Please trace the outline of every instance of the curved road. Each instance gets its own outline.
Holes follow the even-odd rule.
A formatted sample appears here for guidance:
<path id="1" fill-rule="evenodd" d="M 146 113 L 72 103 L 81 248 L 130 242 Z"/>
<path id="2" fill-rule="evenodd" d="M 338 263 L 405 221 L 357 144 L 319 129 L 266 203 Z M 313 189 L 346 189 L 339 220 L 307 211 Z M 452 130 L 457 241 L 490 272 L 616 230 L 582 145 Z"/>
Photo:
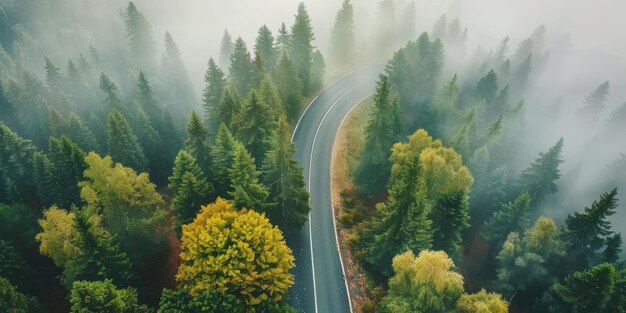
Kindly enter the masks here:
<path id="1" fill-rule="evenodd" d="M 342 263 L 338 251 L 330 195 L 330 168 L 332 147 L 336 134 L 343 119 L 356 104 L 374 92 L 377 78 L 384 68 L 383 63 L 360 68 L 340 78 L 321 92 L 319 96 L 313 100 L 301 117 L 294 131 L 292 140 L 295 146 L 295 156 L 304 169 L 304 178 L 310 193 L 310 203 L 312 208 L 308 221 L 300 231 L 286 235 L 287 242 L 294 254 L 296 266 L 292 272 L 295 277 L 295 284 L 289 291 L 289 303 L 301 312 L 310 313 L 347 313 L 352 311 L 344 277 Z"/>

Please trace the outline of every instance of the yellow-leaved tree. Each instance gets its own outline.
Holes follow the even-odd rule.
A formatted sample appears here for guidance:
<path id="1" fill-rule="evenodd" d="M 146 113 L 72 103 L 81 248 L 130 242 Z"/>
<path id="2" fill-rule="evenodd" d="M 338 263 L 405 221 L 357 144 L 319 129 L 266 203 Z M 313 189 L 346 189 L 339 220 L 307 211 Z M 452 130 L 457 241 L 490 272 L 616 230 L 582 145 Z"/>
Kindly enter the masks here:
<path id="1" fill-rule="evenodd" d="M 53 206 L 44 212 L 43 218 L 38 222 L 43 230 L 35 236 L 36 240 L 40 243 L 40 253 L 51 258 L 56 265 L 62 267 L 77 253 L 76 247 L 72 244 L 71 239 L 72 230 L 74 222 L 74 214 L 63 209 Z"/>
<path id="2" fill-rule="evenodd" d="M 207 291 L 216 291 L 224 295 L 233 295 L 245 299 L 247 305 L 254 306 L 267 301 L 278 302 L 282 300 L 289 287 L 293 285 L 293 277 L 288 271 L 295 266 L 291 250 L 287 247 L 281 231 L 276 227 L 271 225 L 268 219 L 262 214 L 246 209 L 237 210 L 230 201 L 219 198 L 214 203 L 204 206 L 193 222 L 182 227 L 181 263 L 176 278 L 181 288 L 189 292 L 192 296 Z"/>
<path id="3" fill-rule="evenodd" d="M 503 300 L 501 295 L 497 293 L 489 293 L 482 288 L 481 291 L 475 294 L 466 294 L 462 295 L 457 304 L 459 311 L 463 313 L 508 313 L 508 303 L 504 300 Z"/>

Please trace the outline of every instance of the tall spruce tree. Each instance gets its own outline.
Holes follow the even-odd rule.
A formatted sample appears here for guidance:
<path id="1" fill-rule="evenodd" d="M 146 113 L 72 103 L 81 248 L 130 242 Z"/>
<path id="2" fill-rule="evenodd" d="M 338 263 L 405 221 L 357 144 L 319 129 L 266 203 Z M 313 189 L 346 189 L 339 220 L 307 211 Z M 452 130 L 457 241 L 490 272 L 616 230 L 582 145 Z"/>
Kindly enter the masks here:
<path id="1" fill-rule="evenodd" d="M 304 181 L 303 170 L 299 163 L 294 158 L 294 147 L 291 141 L 291 134 L 289 125 L 284 117 L 279 120 L 278 125 L 272 137 L 270 150 L 266 153 L 262 168 L 263 174 L 262 182 L 270 189 L 271 201 L 277 204 L 267 214 L 274 225 L 279 225 L 282 230 L 286 230 L 299 229 L 307 219 L 310 210 L 308 193 L 305 187 Z"/>
<path id="2" fill-rule="evenodd" d="M 291 29 L 290 46 L 289 52 L 299 76 L 303 83 L 303 91 L 306 96 L 313 91 L 311 87 L 311 70 L 313 63 L 313 59 L 314 47 L 312 43 L 314 39 L 314 36 L 310 18 L 306 9 L 304 3 L 300 3 L 295 18 L 295 22 Z"/>
<path id="3" fill-rule="evenodd" d="M 283 54 L 289 53 L 289 49 L 291 41 L 291 35 L 290 35 L 284 22 L 282 22 L 277 34 L 276 39 L 276 48 L 279 55 L 280 56 L 285 55 Z"/>
<path id="4" fill-rule="evenodd" d="M 349 60 L 353 57 L 355 40 L 354 17 L 354 10 L 350 0 L 344 0 L 339 10 L 336 15 L 334 25 L 331 31 L 331 50 L 332 62 L 335 64 L 344 64 L 351 61 Z"/>
<path id="5" fill-rule="evenodd" d="M 210 173 L 211 161 L 209 141 L 210 135 L 209 131 L 200 117 L 195 111 L 192 111 L 189 121 L 187 125 L 188 138 L 186 142 L 186 147 L 194 157 L 205 175 L 208 177 Z"/>
<path id="6" fill-rule="evenodd" d="M 497 242 L 502 242 L 510 232 L 523 233 L 529 225 L 529 207 L 531 200 L 529 194 L 525 193 L 518 196 L 513 202 L 509 202 L 502 207 L 502 209 L 494 213 L 490 219 L 485 223 L 482 234 L 485 239 Z"/>
<path id="7" fill-rule="evenodd" d="M 238 114 L 241 113 L 242 105 L 243 100 L 234 87 L 228 84 L 224 90 L 218 104 L 216 111 L 216 119 L 220 124 L 224 123 L 227 127 L 233 127 L 233 124 Z"/>
<path id="8" fill-rule="evenodd" d="M 240 36 L 234 43 L 233 53 L 231 54 L 229 72 L 230 79 L 240 95 L 246 96 L 252 84 L 252 78 L 254 74 L 252 60 L 246 44 Z"/>
<path id="9" fill-rule="evenodd" d="M 271 133 L 275 126 L 276 122 L 273 118 L 272 111 L 268 104 L 261 100 L 256 91 L 253 90 L 245 100 L 243 107 L 234 124 L 234 129 L 238 139 L 245 145 L 259 165 L 264 155 L 269 149 L 270 139 Z"/>
<path id="10" fill-rule="evenodd" d="M 103 73 L 101 73 L 99 80 L 99 86 L 102 92 L 104 92 L 106 97 L 105 96 L 104 102 L 105 110 L 108 111 L 115 109 L 120 110 L 124 110 L 125 108 L 120 97 L 118 88 L 112 80 L 108 76 Z"/>
<path id="11" fill-rule="evenodd" d="M 601 115 L 605 110 L 607 98 L 610 94 L 610 85 L 609 81 L 605 81 L 593 90 L 590 94 L 586 96 L 583 102 L 584 106 L 578 112 L 581 117 L 585 119 L 591 123 L 597 123 Z"/>
<path id="12" fill-rule="evenodd" d="M 235 147 L 241 144 L 234 137 L 226 125 L 222 123 L 218 129 L 215 140 L 210 149 L 210 153 L 212 161 L 211 168 L 212 180 L 218 196 L 226 196 L 228 191 L 232 190 L 230 186 L 230 181 L 228 171 L 233 162 Z"/>
<path id="13" fill-rule="evenodd" d="M 133 64 L 139 67 L 140 70 L 151 71 L 155 69 L 156 60 L 155 49 L 156 44 L 152 35 L 150 26 L 144 15 L 139 11 L 134 2 L 130 1 L 124 13 L 124 20 L 126 27 L 128 43 L 131 53 Z"/>
<path id="14" fill-rule="evenodd" d="M 227 29 L 225 29 L 221 41 L 220 49 L 219 64 L 220 68 L 230 68 L 230 58 L 233 52 L 233 41 L 231 36 Z"/>
<path id="15" fill-rule="evenodd" d="M 219 103 L 222 98 L 227 83 L 224 72 L 220 69 L 212 58 L 209 58 L 208 67 L 204 77 L 205 87 L 203 93 L 203 103 L 205 118 L 208 122 L 209 131 L 213 133 L 217 132 L 217 128 L 222 121 L 220 119 L 220 115 L 218 112 Z"/>
<path id="16" fill-rule="evenodd" d="M 0 202 L 17 202 L 24 199 L 28 196 L 34 196 L 33 165 L 33 156 L 37 150 L 31 141 L 23 139 L 16 133 L 11 130 L 0 121 Z"/>
<path id="17" fill-rule="evenodd" d="M 264 65 L 266 71 L 272 71 L 275 66 L 276 62 L 276 51 L 274 42 L 274 38 L 272 33 L 266 25 L 262 25 L 259 30 L 255 41 L 254 51 L 258 54 Z"/>
<path id="18" fill-rule="evenodd" d="M 107 138 L 109 153 L 114 160 L 138 171 L 142 171 L 146 169 L 147 162 L 142 148 L 139 143 L 137 138 L 130 127 L 125 117 L 118 110 L 113 110 L 108 114 L 107 123 Z"/>
<path id="19" fill-rule="evenodd" d="M 82 202 L 80 196 L 80 190 L 78 183 L 83 179 L 83 173 L 87 166 L 84 161 L 85 153 L 75 144 L 64 135 L 59 138 L 51 137 L 49 141 L 48 157 L 51 165 L 50 173 L 54 183 L 47 186 L 52 200 L 61 207 L 71 207 L 71 205 L 80 205 Z"/>
<path id="20" fill-rule="evenodd" d="M 169 105 L 171 109 L 177 116 L 182 118 L 186 117 L 195 105 L 196 101 L 195 94 L 193 90 L 191 81 L 182 59 L 181 54 L 177 45 L 174 41 L 170 33 L 166 31 L 164 42 L 165 48 L 161 63 L 161 78 L 164 84 L 168 87 L 163 89 L 163 99 L 165 103 Z"/>
<path id="21" fill-rule="evenodd" d="M 454 195 L 439 198 L 432 207 L 429 217 L 432 221 L 433 235 L 433 240 L 432 249 L 445 251 L 452 259 L 457 260 L 460 256 L 460 251 L 463 243 L 462 232 L 470 226 L 469 205 L 469 197 L 466 192 L 460 192 Z"/>
<path id="22" fill-rule="evenodd" d="M 195 217 L 199 211 L 202 204 L 210 203 L 214 201 L 213 192 L 213 186 L 208 182 L 206 177 L 196 162 L 195 158 L 187 151 L 181 150 L 178 154 L 174 163 L 173 174 L 169 178 L 169 190 L 174 193 L 174 197 L 172 201 L 172 206 L 174 213 L 174 229 L 177 235 L 181 236 L 181 229 L 182 225 L 190 223 Z"/>
<path id="23" fill-rule="evenodd" d="M 235 146 L 232 163 L 228 171 L 228 175 L 232 191 L 227 192 L 233 201 L 234 205 L 239 208 L 245 208 L 261 212 L 268 212 L 274 205 L 268 202 L 269 194 L 269 189 L 261 183 L 259 179 L 261 174 L 257 169 L 254 158 L 246 149 L 243 145 L 239 144 Z"/>
<path id="24" fill-rule="evenodd" d="M 544 200 L 546 196 L 555 193 L 557 189 L 556 181 L 560 178 L 560 172 L 559 167 L 563 160 L 561 155 L 563 149 L 564 141 L 561 137 L 547 152 L 540 152 L 538 158 L 526 169 L 522 172 L 519 178 L 519 188 L 521 192 L 527 192 L 531 197 L 533 206 Z"/>
<path id="25" fill-rule="evenodd" d="M 371 196 L 383 189 L 389 178 L 391 164 L 389 159 L 393 144 L 400 140 L 401 134 L 401 127 L 396 119 L 399 114 L 399 110 L 398 99 L 392 95 L 391 86 L 388 77 L 381 74 L 377 83 L 376 92 L 373 98 L 374 103 L 370 110 L 369 120 L 365 130 L 365 142 L 364 151 L 359 160 L 355 175 L 355 179 L 365 193 Z"/>
<path id="26" fill-rule="evenodd" d="M 299 77 L 295 67 L 287 54 L 282 54 L 275 70 L 273 77 L 286 112 L 287 119 L 291 122 L 296 121 L 302 108 L 303 84 Z"/>

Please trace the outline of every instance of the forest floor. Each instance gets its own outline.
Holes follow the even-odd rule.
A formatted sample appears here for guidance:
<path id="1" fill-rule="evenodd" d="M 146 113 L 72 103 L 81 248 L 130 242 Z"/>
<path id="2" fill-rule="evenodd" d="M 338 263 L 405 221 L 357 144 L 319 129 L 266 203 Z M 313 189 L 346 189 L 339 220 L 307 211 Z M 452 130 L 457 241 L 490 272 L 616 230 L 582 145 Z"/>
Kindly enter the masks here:
<path id="1" fill-rule="evenodd" d="M 354 312 L 362 312 L 362 305 L 369 300 L 366 293 L 366 276 L 349 248 L 349 242 L 352 232 L 341 224 L 341 217 L 344 212 L 344 192 L 355 188 L 351 178 L 351 174 L 356 164 L 356 159 L 363 147 L 364 141 L 364 130 L 363 126 L 366 122 L 368 115 L 369 109 L 372 103 L 371 99 L 367 99 L 362 102 L 349 114 L 337 133 L 333 146 L 331 164 L 331 199 L 334 211 L 339 240 L 340 250 L 344 263 L 347 278 L 349 285 L 349 291 L 353 306 Z"/>

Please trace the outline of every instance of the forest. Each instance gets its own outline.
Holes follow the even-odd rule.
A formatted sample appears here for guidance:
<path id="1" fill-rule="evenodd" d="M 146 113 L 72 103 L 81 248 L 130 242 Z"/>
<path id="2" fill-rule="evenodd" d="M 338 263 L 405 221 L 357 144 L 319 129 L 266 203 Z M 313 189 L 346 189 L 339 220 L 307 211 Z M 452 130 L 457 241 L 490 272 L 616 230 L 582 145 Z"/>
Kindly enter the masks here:
<path id="1" fill-rule="evenodd" d="M 301 120 L 325 90 L 353 71 L 376 64 L 384 66 L 370 97 L 357 106 L 366 106 L 363 125 L 344 125 L 360 139 L 348 148 L 347 184 L 333 187 L 342 202 L 335 229 L 346 235 L 336 247 L 353 263 L 343 291 L 350 299 L 348 312 L 512 313 L 626 313 L 625 206 L 621 196 L 626 188 L 626 51 L 607 51 L 617 35 L 593 28 L 586 33 L 557 19 L 500 28 L 465 1 L 399 0 L 362 1 L 350 0 L 250 3 L 243 0 L 169 3 L 165 1 L 0 0 L 0 312 L 144 313 L 305 312 L 292 289 L 299 283 L 293 269 L 310 265 L 299 258 L 294 238 L 306 231 L 315 240 L 311 227 L 310 172 L 330 169 L 302 166 L 293 139 Z M 574 6 L 578 18 L 599 21 L 610 1 Z M 494 0 L 480 0 L 478 6 L 504 11 Z M 519 5 L 519 16 L 538 5 Z M 324 273 L 324 263 L 314 269 Z"/>

